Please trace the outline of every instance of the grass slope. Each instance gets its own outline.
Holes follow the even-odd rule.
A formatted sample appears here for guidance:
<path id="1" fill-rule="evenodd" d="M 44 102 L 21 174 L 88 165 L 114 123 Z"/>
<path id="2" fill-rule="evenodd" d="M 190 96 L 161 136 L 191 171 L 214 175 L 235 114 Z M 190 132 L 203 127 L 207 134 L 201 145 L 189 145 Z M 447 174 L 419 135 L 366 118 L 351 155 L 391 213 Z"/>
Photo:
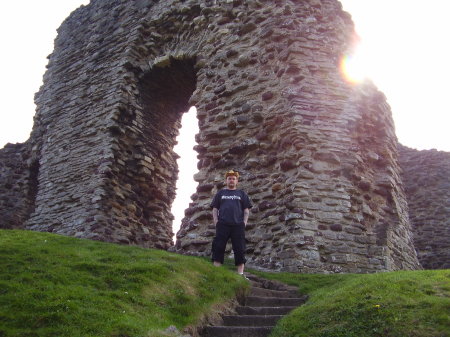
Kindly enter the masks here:
<path id="1" fill-rule="evenodd" d="M 160 251 L 71 238 L 51 234 L 25 231 L 0 230 L 0 337 L 37 336 L 82 337 L 144 337 L 165 336 L 160 332 L 172 324 L 180 328 L 193 324 L 214 305 L 234 296 L 234 293 L 246 287 L 248 283 L 226 268 L 215 268 L 205 259 L 183 256 Z M 311 295 L 309 301 L 281 320 L 271 337 L 450 337 L 450 270 L 431 271 L 407 271 L 362 275 L 348 274 L 324 275 L 253 272 L 262 276 L 298 286 L 301 292 Z"/>
<path id="2" fill-rule="evenodd" d="M 278 280 L 299 287 L 300 292 L 310 294 L 310 299 L 306 304 L 296 309 L 292 313 L 281 320 L 272 333 L 271 337 L 419 337 L 450 337 L 450 270 L 433 270 L 431 271 L 406 271 L 371 274 L 352 274 L 322 275 L 279 273 L 256 273 L 265 277 Z"/>
<path id="3" fill-rule="evenodd" d="M 236 292 L 248 286 L 244 279 L 224 268 L 215 268 L 203 259 L 178 255 L 160 251 L 72 238 L 51 234 L 26 231 L 0 230 L 0 337 L 13 336 L 103 337 L 161 336 L 160 331 L 173 324 L 180 329 L 195 322 L 215 304 L 233 297 Z"/>

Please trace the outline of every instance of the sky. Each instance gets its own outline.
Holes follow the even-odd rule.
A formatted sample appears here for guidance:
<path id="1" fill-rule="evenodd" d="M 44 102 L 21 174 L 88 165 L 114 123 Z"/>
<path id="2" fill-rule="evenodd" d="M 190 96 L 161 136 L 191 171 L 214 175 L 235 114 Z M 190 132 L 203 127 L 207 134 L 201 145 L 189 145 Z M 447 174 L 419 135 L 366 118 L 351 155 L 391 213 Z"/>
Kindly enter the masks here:
<path id="1" fill-rule="evenodd" d="M 435 148 L 444 151 L 450 151 L 450 137 L 449 133 L 450 117 L 449 83 L 450 79 L 450 43 L 449 45 L 450 21 L 447 16 L 450 11 L 450 0 L 342 0 L 343 8 L 352 15 L 356 30 L 361 39 L 361 43 L 358 54 L 360 67 L 365 70 L 366 74 L 386 96 L 391 108 L 398 138 L 403 145 L 420 150 Z"/>
<path id="2" fill-rule="evenodd" d="M 434 149 L 450 152 L 450 138 L 448 129 L 450 125 L 450 61 L 450 46 L 449 42 L 450 22 L 447 17 L 450 12 L 450 0 L 342 0 L 343 8 L 351 14 L 360 40 L 360 45 L 348 68 L 359 69 L 352 77 L 369 78 L 386 96 L 391 108 L 398 138 L 402 144 L 419 150 Z M 35 109 L 33 98 L 41 85 L 48 55 L 53 51 L 53 42 L 56 37 L 56 30 L 67 16 L 82 4 L 88 4 L 88 0 L 25 0 L 21 1 L 1 1 L 0 6 L 0 39 L 2 46 L 0 57 L 1 70 L 0 83 L 0 149 L 6 144 L 26 141 L 31 131 Z M 177 210 L 185 210 L 189 201 L 189 196 L 197 185 L 192 182 L 192 176 L 196 171 L 196 160 L 193 151 L 191 157 L 179 163 L 180 169 L 179 187 L 177 193 L 186 195 L 174 203 Z M 179 144 L 192 144 L 196 130 L 182 127 Z M 184 116 L 195 124 L 195 111 Z M 182 212 L 175 212 L 175 225 L 180 222 Z M 177 150 L 184 153 L 191 151 L 191 145 L 188 150 Z"/>
<path id="3" fill-rule="evenodd" d="M 450 86 L 450 47 L 448 34 L 450 30 L 450 21 L 447 16 L 450 11 L 450 0 L 341 0 L 345 11 L 350 12 L 361 40 L 361 47 L 358 54 L 360 67 L 386 96 L 391 108 L 396 128 L 397 137 L 402 144 L 419 150 L 435 148 L 439 150 L 450 151 L 450 137 L 447 130 L 450 123 L 450 100 L 448 99 Z M 0 149 L 7 143 L 23 142 L 29 137 L 32 127 L 35 108 L 33 97 L 41 85 L 47 62 L 46 58 L 52 51 L 57 28 L 68 15 L 82 4 L 88 4 L 88 0 L 25 0 L 21 1 L 1 1 L 0 6 L 0 39 L 2 46 L 0 61 L 2 67 L 0 79 Z"/>

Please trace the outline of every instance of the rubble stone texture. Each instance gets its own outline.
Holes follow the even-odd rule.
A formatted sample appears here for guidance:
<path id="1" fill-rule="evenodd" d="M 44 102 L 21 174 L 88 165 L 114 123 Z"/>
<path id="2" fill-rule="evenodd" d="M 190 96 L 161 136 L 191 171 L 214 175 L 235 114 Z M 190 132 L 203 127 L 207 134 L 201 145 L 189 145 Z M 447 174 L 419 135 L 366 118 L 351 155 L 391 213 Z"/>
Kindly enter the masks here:
<path id="1" fill-rule="evenodd" d="M 247 232 L 249 264 L 263 268 L 300 272 L 366 272 L 420 268 L 413 245 L 406 198 L 403 191 L 397 155 L 397 141 L 389 107 L 384 96 L 372 84 L 354 85 L 346 82 L 339 70 L 340 60 L 351 47 L 354 31 L 350 17 L 336 0 L 273 1 L 241 0 L 206 1 L 194 0 L 151 1 L 91 0 L 90 4 L 73 12 L 60 27 L 44 78 L 44 84 L 36 95 L 37 112 L 31 138 L 24 144 L 7 147 L 1 151 L 1 227 L 17 227 L 86 238 L 172 250 L 186 254 L 209 255 L 214 230 L 209 204 L 214 193 L 223 186 L 223 172 L 234 168 L 241 172 L 241 188 L 247 191 L 254 203 Z M 198 157 L 197 187 L 173 246 L 171 204 L 174 198 L 178 171 L 173 150 L 182 114 L 192 105 L 196 106 L 200 133 L 196 136 Z"/>
<path id="2" fill-rule="evenodd" d="M 399 146 L 399 158 L 403 171 L 403 180 L 408 201 L 410 220 L 414 228 L 414 242 L 420 263 L 425 269 L 450 269 L 450 157 L 450 153 L 436 150 L 419 151 L 402 146 Z"/>

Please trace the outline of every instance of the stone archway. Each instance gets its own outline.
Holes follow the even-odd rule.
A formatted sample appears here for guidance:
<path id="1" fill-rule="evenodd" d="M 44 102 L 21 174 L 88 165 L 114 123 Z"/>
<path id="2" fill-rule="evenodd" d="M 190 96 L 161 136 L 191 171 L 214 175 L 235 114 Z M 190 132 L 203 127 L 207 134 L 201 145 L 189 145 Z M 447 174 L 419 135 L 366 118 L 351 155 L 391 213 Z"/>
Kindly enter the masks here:
<path id="1" fill-rule="evenodd" d="M 335 0 L 219 1 L 110 1 L 92 0 L 90 4 L 75 11 L 61 26 L 40 92 L 36 95 L 37 111 L 32 135 L 24 150 L 29 158 L 39 160 L 38 186 L 34 211 L 25 223 L 26 228 L 94 239 L 168 249 L 171 244 L 171 209 L 177 172 L 172 148 L 182 112 L 195 104 L 200 128 L 196 148 L 199 160 L 198 187 L 177 237 L 176 251 L 187 254 L 208 255 L 212 232 L 209 205 L 212 194 L 223 185 L 223 170 L 237 167 L 242 173 L 241 187 L 247 190 L 256 205 L 248 231 L 250 264 L 265 268 L 294 271 L 360 272 L 419 268 L 413 247 L 406 201 L 399 176 L 395 134 L 389 107 L 384 96 L 368 83 L 357 87 L 346 83 L 339 72 L 339 61 L 351 45 L 353 28 L 350 18 Z"/>
<path id="2" fill-rule="evenodd" d="M 169 58 L 167 64 L 154 68 L 140 77 L 138 85 L 138 99 L 140 106 L 136 108 L 121 109 L 118 118 L 121 128 L 111 128 L 110 132 L 116 137 L 118 148 L 115 155 L 121 160 L 115 164 L 116 170 L 112 170 L 110 177 L 113 183 L 108 186 L 111 197 L 105 201 L 113 214 L 110 220 L 114 223 L 120 223 L 130 233 L 121 238 L 111 237 L 111 241 L 116 241 L 166 249 L 172 245 L 173 234 L 171 228 L 173 217 L 169 209 L 175 197 L 175 186 L 178 174 L 177 157 L 173 150 L 181 123 L 182 113 L 189 109 L 188 101 L 196 87 L 195 59 L 178 60 Z"/>

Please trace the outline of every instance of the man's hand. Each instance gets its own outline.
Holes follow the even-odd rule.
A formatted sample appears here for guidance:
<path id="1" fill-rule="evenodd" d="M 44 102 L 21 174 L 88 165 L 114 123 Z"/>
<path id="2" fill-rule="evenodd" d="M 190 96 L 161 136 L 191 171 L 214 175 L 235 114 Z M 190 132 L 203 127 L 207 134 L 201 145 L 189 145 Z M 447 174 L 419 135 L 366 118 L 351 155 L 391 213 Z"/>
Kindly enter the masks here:
<path id="1" fill-rule="evenodd" d="M 213 211 L 212 212 L 214 225 L 217 225 L 218 219 L 218 210 L 217 208 L 213 208 Z"/>
<path id="2" fill-rule="evenodd" d="M 248 221 L 249 213 L 249 209 L 247 208 L 245 209 L 244 210 L 244 225 L 246 226 Z"/>

